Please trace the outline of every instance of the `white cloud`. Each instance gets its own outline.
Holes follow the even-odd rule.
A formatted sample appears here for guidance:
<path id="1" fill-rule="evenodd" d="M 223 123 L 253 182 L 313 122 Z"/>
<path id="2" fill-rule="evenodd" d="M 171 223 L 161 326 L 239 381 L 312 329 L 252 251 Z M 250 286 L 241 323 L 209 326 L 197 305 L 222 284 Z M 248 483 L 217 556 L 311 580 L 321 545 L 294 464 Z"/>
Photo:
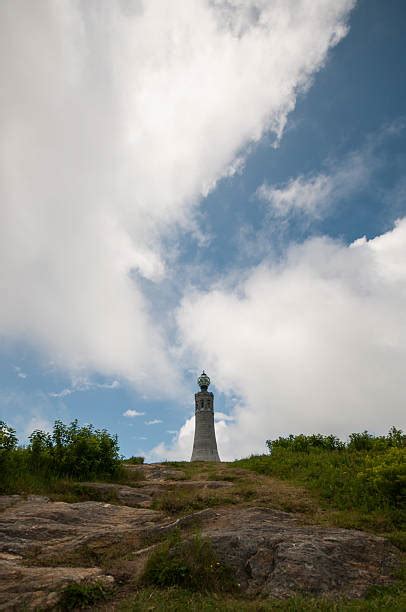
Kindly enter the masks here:
<path id="1" fill-rule="evenodd" d="M 25 379 L 27 378 L 27 374 L 26 373 L 22 371 L 21 367 L 18 366 L 14 366 L 14 369 L 18 378 Z"/>
<path id="2" fill-rule="evenodd" d="M 76 392 L 80 392 L 92 390 L 97 389 L 116 389 L 121 387 L 119 380 L 114 380 L 110 383 L 99 383 L 95 382 L 83 377 L 79 377 L 73 379 L 71 386 L 63 389 L 57 392 L 49 392 L 48 394 L 50 397 L 61 398 L 68 396 Z"/>
<path id="3" fill-rule="evenodd" d="M 30 0 L 2 0 L 0 11 L 0 52 L 2 137 L 0 147 L 1 218 L 0 223 L 0 271 L 4 292 L 0 300 L 0 334 L 22 338 L 47 354 L 60 367 L 74 371 L 95 371 L 110 376 L 124 376 L 142 388 L 169 393 L 178 388 L 176 372 L 161 324 L 151 317 L 149 304 L 142 291 L 141 276 L 157 283 L 165 276 L 172 255 L 165 250 L 164 241 L 177 230 L 194 231 L 193 213 L 200 198 L 209 192 L 220 178 L 239 169 L 248 143 L 257 141 L 267 129 L 280 137 L 288 114 L 294 107 L 297 93 L 310 85 L 313 74 L 323 66 L 329 49 L 346 34 L 346 21 L 354 0 L 285 0 L 217 1 L 151 0 L 147 2 L 67 1 L 34 3 Z"/>
<path id="4" fill-rule="evenodd" d="M 294 212 L 303 214 L 315 218 L 322 216 L 338 201 L 351 196 L 366 185 L 372 173 L 373 165 L 370 151 L 359 151 L 350 155 L 341 163 L 331 168 L 331 172 L 305 176 L 301 175 L 291 179 L 286 184 L 277 187 L 264 183 L 258 188 L 256 193 L 258 197 L 269 204 L 273 215 L 279 217 L 284 217 Z"/>
<path id="5" fill-rule="evenodd" d="M 123 416 L 131 418 L 139 416 L 143 416 L 146 414 L 143 412 L 139 412 L 135 410 L 131 409 L 127 409 L 123 414 Z"/>
<path id="6" fill-rule="evenodd" d="M 264 450 L 265 440 L 290 433 L 309 432 L 334 433 L 343 436 L 366 428 L 376 432 L 384 432 L 392 425 L 405 428 L 404 393 L 404 365 L 406 361 L 406 218 L 398 222 L 393 230 L 371 240 L 361 239 L 348 246 L 325 238 L 313 239 L 290 249 L 284 261 L 274 265 L 266 262 L 250 271 L 242 271 L 242 279 L 230 289 L 227 283 L 218 284 L 207 291 L 186 295 L 178 314 L 186 360 L 198 359 L 204 363 L 217 388 L 226 394 L 239 396 L 240 400 L 233 410 L 234 423 L 224 422 L 224 431 L 219 431 L 219 452 L 224 459 Z M 187 458 L 193 436 L 193 421 L 188 419 L 174 445 L 168 449 L 162 445 L 154 449 L 155 456 Z"/>
<path id="7" fill-rule="evenodd" d="M 149 426 L 152 425 L 159 424 L 163 422 L 161 419 L 151 419 L 153 420 L 144 421 L 145 424 Z"/>
<path id="8" fill-rule="evenodd" d="M 316 174 L 300 175 L 281 185 L 271 185 L 265 182 L 256 190 L 256 196 L 268 204 L 270 216 L 274 219 L 287 217 L 293 214 L 298 214 L 311 219 L 322 217 L 332 209 L 333 205 L 352 196 L 361 190 L 373 188 L 372 177 L 388 160 L 382 157 L 381 146 L 389 141 L 402 135 L 405 128 L 405 121 L 401 118 L 389 124 L 385 124 L 377 131 L 369 135 L 364 144 L 359 149 L 351 151 L 341 160 L 326 159 L 325 163 L 326 171 Z M 401 181 L 395 190 L 390 190 L 390 197 L 396 200 L 397 191 L 402 192 Z"/>

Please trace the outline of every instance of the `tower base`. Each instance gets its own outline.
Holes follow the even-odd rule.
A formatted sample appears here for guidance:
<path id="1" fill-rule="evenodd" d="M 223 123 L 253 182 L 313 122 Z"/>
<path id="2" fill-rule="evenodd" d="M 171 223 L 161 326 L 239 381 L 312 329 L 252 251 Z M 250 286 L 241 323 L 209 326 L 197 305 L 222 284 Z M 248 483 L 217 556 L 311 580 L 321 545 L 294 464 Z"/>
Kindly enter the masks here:
<path id="1" fill-rule="evenodd" d="M 217 449 L 209 450 L 211 451 L 202 449 L 200 450 L 193 450 L 192 456 L 191 458 L 191 462 L 198 461 L 200 461 L 221 462 L 220 458 L 219 457 Z"/>

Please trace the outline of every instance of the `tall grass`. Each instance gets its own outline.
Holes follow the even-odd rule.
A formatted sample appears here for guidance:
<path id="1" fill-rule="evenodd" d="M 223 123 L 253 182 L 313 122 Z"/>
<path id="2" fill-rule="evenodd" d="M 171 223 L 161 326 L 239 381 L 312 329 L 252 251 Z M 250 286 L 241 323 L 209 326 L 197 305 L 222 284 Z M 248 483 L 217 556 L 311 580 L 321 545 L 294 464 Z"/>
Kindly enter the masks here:
<path id="1" fill-rule="evenodd" d="M 264 474 L 288 480 L 304 486 L 314 492 L 325 506 L 343 510 L 384 513 L 393 526 L 399 528 L 405 523 L 406 505 L 406 437 L 400 430 L 392 429 L 387 436 L 374 437 L 366 432 L 351 435 L 348 444 L 341 442 L 332 436 L 291 436 L 268 442 L 270 454 L 255 456 L 234 462 L 239 466 Z"/>

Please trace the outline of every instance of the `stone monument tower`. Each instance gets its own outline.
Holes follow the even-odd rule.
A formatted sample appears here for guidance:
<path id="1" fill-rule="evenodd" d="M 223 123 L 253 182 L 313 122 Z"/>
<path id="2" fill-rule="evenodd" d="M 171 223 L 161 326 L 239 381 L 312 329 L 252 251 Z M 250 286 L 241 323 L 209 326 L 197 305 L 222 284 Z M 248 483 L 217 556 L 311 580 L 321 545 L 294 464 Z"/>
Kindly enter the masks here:
<path id="1" fill-rule="evenodd" d="M 191 461 L 214 461 L 219 462 L 220 460 L 218 453 L 214 425 L 214 407 L 213 409 L 214 398 L 213 393 L 208 391 L 208 387 L 210 384 L 210 379 L 204 371 L 197 381 L 201 391 L 195 394 L 195 430 L 193 450 L 192 454 Z"/>

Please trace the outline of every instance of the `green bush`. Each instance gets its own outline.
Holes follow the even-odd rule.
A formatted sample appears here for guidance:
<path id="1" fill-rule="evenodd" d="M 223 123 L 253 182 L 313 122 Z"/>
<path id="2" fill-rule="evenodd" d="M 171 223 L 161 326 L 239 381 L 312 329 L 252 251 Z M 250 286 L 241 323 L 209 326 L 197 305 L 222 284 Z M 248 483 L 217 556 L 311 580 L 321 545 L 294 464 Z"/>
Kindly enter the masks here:
<path id="1" fill-rule="evenodd" d="M 58 420 L 54 424 L 52 435 L 37 429 L 29 437 L 30 442 L 28 448 L 32 469 L 49 471 L 60 477 L 70 477 L 86 479 L 101 475 L 113 475 L 119 467 L 118 441 L 116 436 L 112 436 L 105 430 L 96 430 L 90 425 L 80 427 L 75 419 L 69 426 Z"/>
<path id="2" fill-rule="evenodd" d="M 59 608 L 62 610 L 74 610 L 86 608 L 94 605 L 106 600 L 110 593 L 110 589 L 107 589 L 102 583 L 98 582 L 88 583 L 90 582 L 84 582 L 80 583 L 72 583 L 67 586 L 62 593 L 59 603 Z"/>
<path id="3" fill-rule="evenodd" d="M 363 451 L 380 450 L 386 450 L 392 448 L 406 448 L 406 436 L 402 431 L 392 427 L 386 436 L 374 436 L 365 431 L 361 433 L 354 433 L 350 434 L 347 446 L 349 450 Z"/>
<path id="4" fill-rule="evenodd" d="M 17 438 L 15 434 L 15 430 L 8 426 L 4 421 L 0 421 L 0 457 L 11 451 L 15 449 L 17 445 Z"/>
<path id="5" fill-rule="evenodd" d="M 267 440 L 266 443 L 270 452 L 279 449 L 290 450 L 294 452 L 309 452 L 318 449 L 331 451 L 345 449 L 359 451 L 382 450 L 395 447 L 399 448 L 406 447 L 406 436 L 402 431 L 392 427 L 386 436 L 374 436 L 367 431 L 359 433 L 351 433 L 347 444 L 332 434 L 327 436 L 320 434 L 305 435 L 301 434 L 295 436 L 291 434 L 287 437 L 280 437 L 275 440 Z"/>
<path id="6" fill-rule="evenodd" d="M 336 436 L 332 435 L 325 436 L 321 434 L 305 435 L 301 434 L 296 436 L 291 435 L 286 438 L 280 437 L 276 440 L 267 440 L 266 443 L 270 452 L 276 449 L 282 448 L 296 452 L 308 452 L 315 449 L 326 450 L 340 450 L 345 448 L 345 443 L 339 440 Z"/>
<path id="7" fill-rule="evenodd" d="M 190 539 L 182 541 L 179 532 L 175 532 L 165 542 L 160 544 L 150 556 L 147 562 L 143 577 L 143 583 L 161 587 L 170 587 L 177 586 L 194 591 L 206 592 L 213 591 L 232 591 L 237 587 L 231 569 L 219 561 L 209 540 L 197 535 Z"/>
<path id="8" fill-rule="evenodd" d="M 338 510 L 362 512 L 365 525 L 367 520 L 380 521 L 391 529 L 403 527 L 405 519 L 406 455 L 406 437 L 402 431 L 393 427 L 386 436 L 375 437 L 367 432 L 351 435 L 347 444 L 336 440 L 333 436 L 309 436 L 299 435 L 268 442 L 270 455 L 255 456 L 236 462 L 240 466 L 261 473 L 292 481 L 296 484 L 303 485 L 315 493 L 325 505 Z"/>
<path id="9" fill-rule="evenodd" d="M 144 464 L 144 457 L 140 456 L 133 456 L 125 460 L 125 464 L 126 463 L 137 465 L 140 464 Z"/>
<path id="10" fill-rule="evenodd" d="M 365 464 L 365 469 L 358 474 L 358 478 L 362 486 L 387 499 L 391 506 L 402 507 L 406 505 L 406 448 L 393 447 L 382 453 L 367 457 Z"/>
<path id="11" fill-rule="evenodd" d="M 36 430 L 29 436 L 29 445 L 25 448 L 16 448 L 17 440 L 14 430 L 0 421 L 0 493 L 31 492 L 42 492 L 50 489 L 55 481 L 62 478 L 73 478 L 81 480 L 120 476 L 122 471 L 117 436 L 112 436 L 105 430 L 95 430 L 92 425 L 80 427 L 77 420 L 67 425 L 58 420 L 54 425 L 52 433 Z"/>

